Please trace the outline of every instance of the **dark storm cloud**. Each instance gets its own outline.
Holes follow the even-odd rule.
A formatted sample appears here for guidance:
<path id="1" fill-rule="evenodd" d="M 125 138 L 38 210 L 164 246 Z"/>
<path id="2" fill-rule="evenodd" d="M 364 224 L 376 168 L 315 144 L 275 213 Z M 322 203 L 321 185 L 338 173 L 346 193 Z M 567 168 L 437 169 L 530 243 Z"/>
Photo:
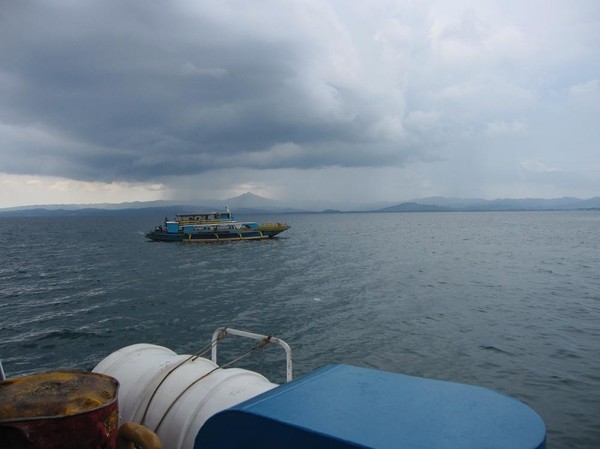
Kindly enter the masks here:
<path id="1" fill-rule="evenodd" d="M 0 179 L 16 193 L 37 184 L 53 186 L 51 177 L 64 178 L 55 187 L 72 193 L 80 185 L 62 181 L 97 181 L 108 189 L 128 190 L 133 197 L 138 184 L 173 195 L 191 185 L 212 188 L 218 179 L 221 193 L 259 185 L 266 194 L 311 182 L 315 192 L 347 194 L 360 176 L 362 196 L 397 198 L 399 189 L 409 198 L 439 194 L 456 196 L 565 195 L 569 192 L 596 194 L 585 179 L 598 179 L 599 82 L 600 4 L 595 0 L 579 0 L 573 4 L 550 0 L 541 9 L 517 0 L 473 2 L 466 0 L 376 0 L 366 3 L 341 0 L 259 1 L 202 0 L 144 1 L 22 0 L 2 3 L 0 10 Z M 529 160 L 573 174 L 559 183 L 553 171 L 546 182 L 519 168 Z M 297 186 L 289 195 L 301 194 Z"/>
<path id="2" fill-rule="evenodd" d="M 321 77 L 315 59 L 332 56 L 321 49 L 310 28 L 294 25 L 293 16 L 283 13 L 268 15 L 270 9 L 241 2 L 229 7 L 218 2 L 111 2 L 11 2 L 4 5 L 0 19 L 1 121 L 12 126 L 40 128 L 53 137 L 54 142 L 23 141 L 12 150 L 16 159 L 2 169 L 18 173 L 54 175 L 87 180 L 144 180 L 163 175 L 191 174 L 224 167 L 274 168 L 397 164 L 405 157 L 396 140 L 366 133 L 381 117 L 350 88 L 334 85 L 335 77 Z M 53 159 L 53 164 L 38 164 L 45 159 Z M 324 24 L 315 17 L 315 27 Z"/>

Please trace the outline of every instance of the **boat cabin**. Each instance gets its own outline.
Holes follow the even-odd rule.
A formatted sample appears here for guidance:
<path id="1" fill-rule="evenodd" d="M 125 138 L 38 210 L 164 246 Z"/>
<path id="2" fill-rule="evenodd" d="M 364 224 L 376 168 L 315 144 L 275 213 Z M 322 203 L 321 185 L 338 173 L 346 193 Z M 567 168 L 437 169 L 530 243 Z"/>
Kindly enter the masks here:
<path id="1" fill-rule="evenodd" d="M 218 222 L 229 222 L 234 221 L 233 213 L 229 211 L 224 212 L 196 213 L 180 213 L 176 214 L 175 220 L 181 224 L 211 223 Z"/>

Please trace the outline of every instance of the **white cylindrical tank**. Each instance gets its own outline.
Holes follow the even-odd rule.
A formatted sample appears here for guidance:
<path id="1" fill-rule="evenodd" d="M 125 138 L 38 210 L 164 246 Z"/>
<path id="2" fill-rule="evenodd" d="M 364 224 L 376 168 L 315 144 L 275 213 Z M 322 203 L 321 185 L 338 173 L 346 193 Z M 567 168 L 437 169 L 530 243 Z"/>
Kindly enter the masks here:
<path id="1" fill-rule="evenodd" d="M 117 379 L 120 385 L 118 398 L 121 422 L 133 421 L 144 425 L 157 433 L 165 448 L 174 449 L 192 449 L 196 435 L 206 420 L 218 412 L 272 389 L 277 386 L 258 373 L 238 368 L 221 369 L 213 362 L 202 357 L 193 358 L 182 364 L 185 360 L 190 359 L 190 355 L 179 355 L 165 347 L 148 344 L 135 344 L 121 349 L 109 355 L 94 368 L 94 372 L 106 374 Z"/>

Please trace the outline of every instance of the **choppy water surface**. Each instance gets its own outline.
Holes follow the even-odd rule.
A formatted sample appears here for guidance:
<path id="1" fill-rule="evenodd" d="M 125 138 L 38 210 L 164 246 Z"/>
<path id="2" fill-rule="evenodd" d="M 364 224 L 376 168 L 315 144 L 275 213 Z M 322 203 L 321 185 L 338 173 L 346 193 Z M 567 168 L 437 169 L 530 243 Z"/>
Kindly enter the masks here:
<path id="1" fill-rule="evenodd" d="M 9 377 L 54 368 L 91 368 L 109 353 L 128 344 L 147 342 L 165 345 L 180 353 L 192 353 L 207 344 L 214 329 L 223 325 L 279 336 L 293 346 L 296 377 L 330 362 L 353 364 L 409 374 L 486 386 L 522 400 L 540 413 L 548 428 L 548 446 L 558 448 L 600 448 L 600 214 L 596 212 L 540 213 L 324 214 L 242 217 L 259 221 L 287 221 L 293 227 L 275 240 L 221 244 L 170 244 L 145 241 L 143 234 L 160 221 L 160 217 L 118 217 L 2 218 L 0 240 L 0 356 Z M 277 382 L 283 381 L 283 367 L 278 348 L 269 349 L 244 366 L 260 370 Z M 245 352 L 249 344 L 241 339 L 224 343 L 222 357 Z"/>

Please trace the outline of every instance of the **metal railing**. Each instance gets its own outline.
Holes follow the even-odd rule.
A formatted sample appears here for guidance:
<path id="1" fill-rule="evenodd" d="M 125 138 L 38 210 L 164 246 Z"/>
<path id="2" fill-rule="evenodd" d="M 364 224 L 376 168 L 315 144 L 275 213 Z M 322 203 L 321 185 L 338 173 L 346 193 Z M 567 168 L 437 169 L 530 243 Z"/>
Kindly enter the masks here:
<path id="1" fill-rule="evenodd" d="M 286 356 L 286 382 L 290 382 L 292 379 L 292 358 L 290 346 L 284 341 L 276 337 L 268 336 L 230 328 L 222 327 L 215 330 L 212 337 L 212 343 L 211 358 L 213 363 L 217 364 L 217 343 L 228 335 L 234 335 L 261 341 L 259 347 L 262 347 L 270 343 L 274 343 L 280 345 L 285 350 Z"/>

